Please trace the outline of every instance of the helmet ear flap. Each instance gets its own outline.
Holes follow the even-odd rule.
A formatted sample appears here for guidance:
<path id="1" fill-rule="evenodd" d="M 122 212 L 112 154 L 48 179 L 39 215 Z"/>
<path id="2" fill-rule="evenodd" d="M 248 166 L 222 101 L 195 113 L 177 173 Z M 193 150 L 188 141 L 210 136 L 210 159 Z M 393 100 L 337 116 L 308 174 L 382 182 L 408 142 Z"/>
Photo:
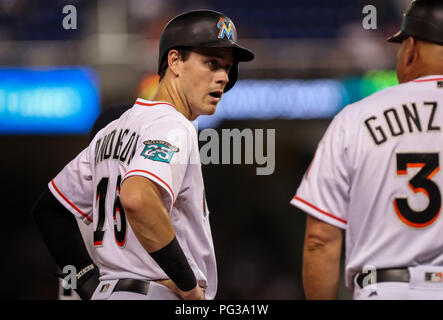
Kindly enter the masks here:
<path id="1" fill-rule="evenodd" d="M 235 84 L 238 78 L 238 63 L 235 63 L 231 68 L 229 73 L 228 76 L 229 80 L 225 87 L 224 92 L 226 92 L 230 90 Z"/>

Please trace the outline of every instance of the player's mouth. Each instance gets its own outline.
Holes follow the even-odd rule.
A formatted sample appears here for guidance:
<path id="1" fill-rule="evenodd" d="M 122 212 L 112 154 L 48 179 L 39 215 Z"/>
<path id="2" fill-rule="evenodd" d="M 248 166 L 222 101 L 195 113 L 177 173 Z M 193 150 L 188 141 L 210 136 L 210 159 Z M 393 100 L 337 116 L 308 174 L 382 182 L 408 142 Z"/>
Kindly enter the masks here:
<path id="1" fill-rule="evenodd" d="M 221 97 L 222 97 L 223 91 L 221 90 L 214 90 L 209 93 L 209 96 L 213 98 L 211 99 L 216 102 L 220 101 Z"/>

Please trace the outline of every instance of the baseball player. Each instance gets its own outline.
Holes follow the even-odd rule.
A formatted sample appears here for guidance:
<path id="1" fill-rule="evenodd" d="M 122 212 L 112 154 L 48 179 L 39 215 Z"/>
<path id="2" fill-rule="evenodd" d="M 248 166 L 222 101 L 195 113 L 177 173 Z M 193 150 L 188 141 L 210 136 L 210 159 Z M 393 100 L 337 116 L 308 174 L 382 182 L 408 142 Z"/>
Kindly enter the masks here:
<path id="1" fill-rule="evenodd" d="M 313 159 L 291 203 L 308 214 L 307 219 L 303 261 L 303 279 L 306 297 L 310 299 L 336 299 L 339 278 L 340 256 L 344 231 L 346 235 L 345 279 L 347 287 L 353 290 L 353 299 L 443 299 L 443 247 L 441 210 L 443 186 L 443 175 L 439 170 L 443 154 L 443 2 L 439 0 L 415 0 L 404 15 L 401 31 L 387 41 L 401 43 L 398 53 L 397 70 L 399 85 L 386 89 L 344 108 L 333 120 L 319 144 Z"/>
<path id="2" fill-rule="evenodd" d="M 214 299 L 217 287 L 217 271 L 199 155 L 197 133 L 191 122 L 201 115 L 212 115 L 223 93 L 231 89 L 237 80 L 239 62 L 253 60 L 254 54 L 237 43 L 237 32 L 231 19 L 221 13 L 208 10 L 196 10 L 177 16 L 167 24 L 161 35 L 159 53 L 159 86 L 152 102 L 138 98 L 133 107 L 97 133 L 90 144 L 51 181 L 35 208 L 34 216 L 45 241 L 58 266 L 74 266 L 77 271 L 77 293 L 84 299 Z M 74 217 L 93 226 L 92 238 L 97 266 L 92 260 L 86 249 Z"/>

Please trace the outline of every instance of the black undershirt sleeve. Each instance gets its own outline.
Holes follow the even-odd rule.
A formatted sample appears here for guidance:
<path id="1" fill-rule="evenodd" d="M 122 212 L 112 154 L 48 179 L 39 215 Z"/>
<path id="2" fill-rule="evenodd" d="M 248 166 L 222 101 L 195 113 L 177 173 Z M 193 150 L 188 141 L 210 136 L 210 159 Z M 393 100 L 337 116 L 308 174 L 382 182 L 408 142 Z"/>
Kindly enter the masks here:
<path id="1" fill-rule="evenodd" d="M 99 283 L 98 279 L 99 275 L 98 268 L 94 265 L 92 260 L 88 253 L 76 221 L 72 213 L 63 206 L 52 194 L 48 187 L 46 188 L 35 205 L 32 212 L 38 228 L 47 247 L 51 255 L 60 269 L 63 270 L 64 266 L 71 265 L 75 266 L 77 273 L 77 291 L 82 299 L 90 299 L 95 288 Z M 88 270 L 88 272 L 78 274 L 83 270 Z M 94 268 L 87 267 L 92 265 Z"/>

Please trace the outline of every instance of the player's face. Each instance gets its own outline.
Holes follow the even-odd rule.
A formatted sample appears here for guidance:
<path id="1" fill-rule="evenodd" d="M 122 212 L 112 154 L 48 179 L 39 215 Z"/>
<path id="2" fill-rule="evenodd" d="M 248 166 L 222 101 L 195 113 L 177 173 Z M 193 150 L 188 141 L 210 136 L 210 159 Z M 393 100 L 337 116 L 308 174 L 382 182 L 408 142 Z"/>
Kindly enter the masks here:
<path id="1" fill-rule="evenodd" d="M 181 68 L 180 81 L 183 94 L 191 112 L 191 121 L 201 115 L 211 115 L 216 111 L 216 107 L 222 96 L 225 87 L 229 80 L 228 75 L 230 70 L 234 62 L 232 48 L 198 48 L 192 50 L 187 60 L 181 64 Z"/>

